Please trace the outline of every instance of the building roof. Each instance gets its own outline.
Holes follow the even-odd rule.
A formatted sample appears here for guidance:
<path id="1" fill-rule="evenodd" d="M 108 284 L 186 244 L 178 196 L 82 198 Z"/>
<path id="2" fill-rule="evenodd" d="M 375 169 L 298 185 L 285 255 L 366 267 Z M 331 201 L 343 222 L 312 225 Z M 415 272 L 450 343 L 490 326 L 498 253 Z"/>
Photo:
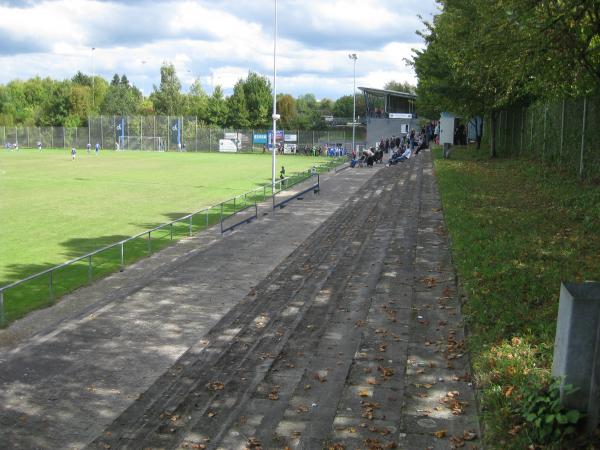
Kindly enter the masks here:
<path id="1" fill-rule="evenodd" d="M 387 95 L 409 99 L 416 99 L 417 96 L 415 94 L 399 92 L 399 91 L 380 89 L 363 87 L 359 87 L 359 89 L 366 93 L 376 96 L 380 96 L 382 97 Z"/>

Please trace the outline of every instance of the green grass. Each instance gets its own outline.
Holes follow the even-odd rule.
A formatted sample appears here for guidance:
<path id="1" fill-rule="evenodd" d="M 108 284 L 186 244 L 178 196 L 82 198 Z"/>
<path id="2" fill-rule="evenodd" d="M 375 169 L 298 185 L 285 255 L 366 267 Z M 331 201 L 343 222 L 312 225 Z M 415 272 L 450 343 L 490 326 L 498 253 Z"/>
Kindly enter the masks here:
<path id="1" fill-rule="evenodd" d="M 441 151 L 436 152 L 435 169 L 441 192 L 445 217 L 452 242 L 453 256 L 466 297 L 464 306 L 474 373 L 480 393 L 487 448 L 527 448 L 531 443 L 527 427 L 514 411 L 526 386 L 542 385 L 550 380 L 560 283 L 566 281 L 600 280 L 600 187 L 586 184 L 525 159 L 507 159 L 489 160 L 487 152 L 455 147 L 450 160 L 441 159 Z"/>
<path id="2" fill-rule="evenodd" d="M 105 151 L 96 156 L 80 150 L 73 162 L 68 150 L 21 150 L 17 152 L 0 150 L 0 287 L 177 218 L 232 198 L 271 181 L 271 155 L 257 154 L 119 152 Z M 112 248 L 94 257 L 91 274 L 86 260 L 53 273 L 53 295 L 57 297 L 92 279 L 100 278 L 118 269 L 120 264 L 120 248 Z M 51 303 L 49 275 L 5 293 L 5 320 L 14 320 L 32 309 Z M 288 175 L 332 160 L 331 159 L 283 155 L 277 157 L 277 178 L 282 164 Z M 148 237 L 142 237 L 124 245 L 125 262 L 129 263 L 149 254 Z M 211 208 L 208 215 L 194 216 L 192 226 L 194 232 L 219 222 L 220 208 Z M 152 233 L 151 245 L 152 252 L 171 244 L 171 228 Z M 172 226 L 174 240 L 189 235 L 189 222 Z M 230 201 L 223 206 L 225 214 L 232 213 L 235 205 Z M 237 199 L 235 211 L 244 206 L 244 200 Z M 255 199 L 262 201 L 262 190 Z"/>

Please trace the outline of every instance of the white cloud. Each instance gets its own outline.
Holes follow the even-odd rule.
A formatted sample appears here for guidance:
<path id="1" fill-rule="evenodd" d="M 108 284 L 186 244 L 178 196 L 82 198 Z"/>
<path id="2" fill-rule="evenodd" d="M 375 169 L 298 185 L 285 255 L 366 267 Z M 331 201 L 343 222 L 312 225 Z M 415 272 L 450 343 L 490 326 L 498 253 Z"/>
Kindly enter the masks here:
<path id="1" fill-rule="evenodd" d="M 78 70 L 91 74 L 93 45 L 94 71 L 108 79 L 115 73 L 124 73 L 147 94 L 159 83 L 159 67 L 165 60 L 173 63 L 185 89 L 198 77 L 209 92 L 214 84 L 220 84 L 229 92 L 237 80 L 251 70 L 272 78 L 273 50 L 273 0 L 171 1 L 138 1 L 132 2 L 81 0 L 45 0 L 30 2 L 19 8 L 0 4 L 0 35 L 7 37 L 0 44 L 0 84 L 15 78 L 25 79 L 37 75 L 62 79 L 71 77 Z M 413 71 L 402 59 L 410 57 L 412 47 L 421 47 L 413 32 L 421 27 L 416 15 L 435 11 L 435 0 L 332 0 L 328 2 L 313 0 L 279 0 L 278 91 L 299 95 L 310 91 L 319 97 L 336 98 L 352 91 L 352 64 L 347 53 L 358 53 L 357 84 L 379 87 L 391 80 L 415 82 Z"/>

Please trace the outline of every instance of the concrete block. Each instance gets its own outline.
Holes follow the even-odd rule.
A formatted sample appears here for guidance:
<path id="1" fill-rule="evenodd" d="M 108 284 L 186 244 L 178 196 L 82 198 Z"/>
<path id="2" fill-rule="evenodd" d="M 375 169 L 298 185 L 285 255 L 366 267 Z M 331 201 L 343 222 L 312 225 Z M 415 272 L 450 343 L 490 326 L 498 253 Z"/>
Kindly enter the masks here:
<path id="1" fill-rule="evenodd" d="M 600 282 L 588 282 L 583 284 L 571 283 L 561 284 L 559 306 L 552 371 L 553 376 L 562 378 L 561 387 L 570 384 L 578 390 L 567 395 L 563 390 L 561 401 L 566 408 L 579 410 L 587 414 L 588 429 L 594 428 L 598 422 L 600 399 Z"/>

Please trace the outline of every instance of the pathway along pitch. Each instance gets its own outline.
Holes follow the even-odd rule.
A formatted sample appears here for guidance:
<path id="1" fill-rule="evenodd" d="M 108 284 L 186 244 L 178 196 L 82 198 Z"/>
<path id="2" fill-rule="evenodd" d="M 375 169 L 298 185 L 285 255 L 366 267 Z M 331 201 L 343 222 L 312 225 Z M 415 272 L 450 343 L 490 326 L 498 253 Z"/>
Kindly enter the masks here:
<path id="1" fill-rule="evenodd" d="M 93 441 L 89 448 L 159 448 L 242 449 L 246 448 L 353 449 L 478 447 L 480 435 L 458 301 L 454 274 L 429 152 L 425 152 L 398 166 L 386 168 L 367 181 L 360 193 L 343 205 L 203 337 Z"/>

